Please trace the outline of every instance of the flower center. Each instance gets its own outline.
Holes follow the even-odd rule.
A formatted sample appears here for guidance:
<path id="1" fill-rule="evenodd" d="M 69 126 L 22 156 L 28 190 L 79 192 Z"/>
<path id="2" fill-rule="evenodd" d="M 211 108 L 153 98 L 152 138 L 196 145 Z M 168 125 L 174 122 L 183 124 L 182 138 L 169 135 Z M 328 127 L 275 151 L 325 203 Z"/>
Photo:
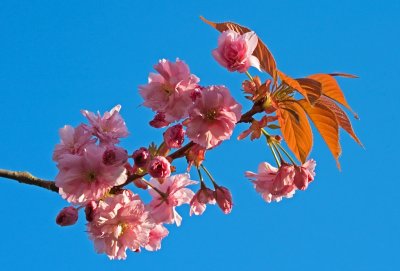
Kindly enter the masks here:
<path id="1" fill-rule="evenodd" d="M 171 84 L 167 83 L 164 83 L 162 89 L 169 95 L 171 95 L 174 90 L 174 88 Z"/>
<path id="2" fill-rule="evenodd" d="M 218 111 L 214 108 L 207 110 L 204 115 L 204 118 L 208 120 L 212 120 L 216 119 L 217 115 L 218 115 Z"/>
<path id="3" fill-rule="evenodd" d="M 87 180 L 90 182 L 94 182 L 96 179 L 96 173 L 93 171 L 91 171 L 87 173 Z"/>

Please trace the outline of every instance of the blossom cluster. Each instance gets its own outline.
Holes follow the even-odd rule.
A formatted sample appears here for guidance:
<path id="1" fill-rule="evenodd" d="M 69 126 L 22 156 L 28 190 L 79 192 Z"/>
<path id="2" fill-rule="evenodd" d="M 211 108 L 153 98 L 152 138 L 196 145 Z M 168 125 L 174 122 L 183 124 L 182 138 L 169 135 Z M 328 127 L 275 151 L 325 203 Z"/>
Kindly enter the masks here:
<path id="1" fill-rule="evenodd" d="M 190 205 L 190 215 L 202 215 L 208 204 L 217 204 L 225 215 L 232 211 L 232 196 L 229 189 L 218 184 L 204 165 L 206 152 L 217 147 L 224 141 L 230 139 L 236 126 L 242 119 L 242 107 L 233 97 L 227 87 L 220 85 L 202 86 L 198 77 L 190 72 L 188 65 L 178 58 L 175 62 L 162 59 L 154 67 L 156 73 L 150 73 L 147 84 L 139 85 L 139 92 L 144 101 L 142 105 L 154 111 L 154 118 L 148 123 L 153 127 L 159 129 L 164 128 L 161 142 L 158 146 L 154 143 L 131 151 L 120 146 L 120 139 L 129 136 L 127 127 L 120 113 L 120 104 L 103 114 L 81 110 L 88 123 L 74 127 L 67 125 L 60 129 L 61 142 L 56 145 L 53 156 L 59 170 L 55 183 L 61 196 L 72 205 L 61 210 L 56 219 L 57 224 L 64 226 L 76 224 L 80 208 L 85 210 L 87 232 L 94 245 L 97 252 L 106 254 L 111 259 L 125 259 L 127 250 L 137 252 L 143 249 L 153 251 L 161 248 L 161 240 L 169 234 L 165 224 L 181 225 L 182 219 L 176 208 L 184 204 Z M 293 163 L 289 164 L 281 158 L 276 168 L 266 162 L 260 164 L 258 173 L 246 172 L 246 176 L 251 179 L 256 189 L 266 202 L 279 201 L 284 197 L 290 198 L 297 189 L 304 190 L 314 178 L 315 160 L 310 160 L 300 166 Z M 252 54 L 257 46 L 258 39 L 253 31 L 242 34 L 229 30 L 222 33 L 218 41 L 218 47 L 211 53 L 217 62 L 231 72 L 246 73 L 251 66 L 260 69 L 260 60 Z M 263 130 L 266 125 L 276 120 L 274 116 L 264 116 L 261 122 L 253 120 L 252 126 L 239 137 L 241 139 L 252 133 L 252 139 L 260 137 L 263 131 L 269 141 L 272 137 Z M 186 157 L 188 166 L 185 173 L 176 173 L 176 168 L 172 165 L 173 159 Z M 192 180 L 189 174 L 191 166 L 195 166 L 199 174 L 198 181 Z M 151 202 L 145 203 L 138 195 L 145 190 L 151 195 Z M 208 188 L 200 172 L 205 172 L 215 189 Z M 135 193 L 126 187 L 131 183 L 141 192 Z M 200 184 L 200 188 L 196 192 L 187 187 Z M 279 140 L 275 140 L 275 144 L 279 144 Z M 184 146 L 185 139 L 189 142 Z"/>

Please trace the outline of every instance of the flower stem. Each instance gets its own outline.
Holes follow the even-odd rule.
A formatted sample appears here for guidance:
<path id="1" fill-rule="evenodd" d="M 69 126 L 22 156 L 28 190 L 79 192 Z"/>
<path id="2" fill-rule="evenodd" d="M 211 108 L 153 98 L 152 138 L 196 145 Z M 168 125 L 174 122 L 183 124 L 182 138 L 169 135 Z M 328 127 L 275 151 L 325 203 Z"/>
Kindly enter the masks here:
<path id="1" fill-rule="evenodd" d="M 214 186 L 214 187 L 218 187 L 218 185 L 215 181 L 211 174 L 203 164 L 201 164 L 202 169 L 206 172 L 207 176 L 209 177 Z"/>
<path id="2" fill-rule="evenodd" d="M 267 143 L 273 155 L 278 166 L 279 168 L 281 164 L 278 158 L 274 148 L 273 145 L 273 143 L 271 139 L 271 136 L 265 129 L 261 128 L 261 130 L 263 134 L 266 138 Z M 281 159 L 281 155 L 279 153 L 279 155 Z"/>
<path id="3" fill-rule="evenodd" d="M 285 155 L 289 158 L 293 165 L 297 165 L 297 164 L 291 156 L 280 144 L 281 143 L 275 143 L 275 147 L 276 146 L 285 153 Z"/>
<path id="4" fill-rule="evenodd" d="M 199 167 L 196 167 L 199 177 L 201 184 L 202 189 L 204 187 L 205 187 L 204 179 L 203 178 L 200 170 Z"/>
<path id="5" fill-rule="evenodd" d="M 153 189 L 158 193 L 164 198 L 166 198 L 167 195 L 163 192 L 161 191 L 149 182 L 143 179 L 142 180 L 143 182 L 147 184 L 147 185 Z"/>
<path id="6" fill-rule="evenodd" d="M 254 81 L 252 76 L 251 75 L 247 70 L 246 72 L 244 73 L 248 76 L 251 81 Z"/>

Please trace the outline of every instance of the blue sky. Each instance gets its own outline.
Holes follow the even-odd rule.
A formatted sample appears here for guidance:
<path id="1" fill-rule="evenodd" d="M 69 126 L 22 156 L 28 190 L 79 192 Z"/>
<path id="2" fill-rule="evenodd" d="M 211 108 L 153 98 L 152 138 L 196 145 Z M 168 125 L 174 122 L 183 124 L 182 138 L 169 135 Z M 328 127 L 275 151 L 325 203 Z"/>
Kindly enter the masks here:
<path id="1" fill-rule="evenodd" d="M 67 205 L 57 194 L 4 179 L 0 179 L 0 197 L 3 201 L 0 252 L 1 270 L 54 270 L 88 269 L 111 270 L 129 270 L 143 268 L 169 270 L 399 270 L 400 218 L 399 201 L 400 177 L 395 164 L 398 156 L 399 118 L 398 114 L 399 26 L 400 3 L 396 1 L 311 1 L 261 1 L 255 2 L 221 1 L 14 1 L 2 0 L 0 5 L 0 112 L 3 122 L 0 135 L 0 168 L 29 171 L 42 178 L 53 179 L 57 172 L 51 157 L 54 145 L 59 142 L 58 129 L 65 124 L 78 125 L 83 119 L 78 110 L 106 111 L 119 103 L 131 134 L 121 145 L 130 150 L 161 139 L 161 134 L 147 125 L 152 116 L 150 110 L 138 106 L 142 103 L 136 87 L 146 82 L 148 74 L 159 58 L 183 59 L 204 84 L 226 84 L 237 99 L 249 107 L 240 95 L 240 83 L 246 77 L 236 73 L 228 73 L 213 60 L 210 52 L 216 45 L 218 33 L 198 19 L 200 14 L 213 21 L 231 20 L 254 29 L 272 51 L 280 69 L 295 77 L 321 72 L 346 72 L 359 75 L 359 79 L 339 79 L 350 105 L 360 115 L 360 121 L 354 121 L 354 127 L 365 148 L 360 148 L 346 133 L 341 135 L 343 154 L 341 158 L 342 171 L 338 173 L 334 161 L 321 138 L 316 135 L 312 156 L 318 162 L 316 179 L 307 191 L 297 193 L 293 199 L 271 204 L 265 203 L 242 174 L 247 170 L 255 170 L 260 161 L 274 161 L 263 141 L 256 142 L 231 140 L 207 155 L 207 166 L 219 182 L 232 190 L 235 205 L 232 213 L 227 216 L 215 207 L 208 208 L 202 217 L 189 217 L 187 207 L 179 208 L 184 220 L 181 227 L 169 226 L 170 234 L 164 241 L 162 249 L 157 252 L 130 253 L 126 261 L 109 261 L 106 255 L 97 255 L 85 232 L 83 218 L 74 227 L 62 228 L 53 222 L 59 210 Z M 236 135 L 246 127 L 237 126 Z M 183 172 L 184 163 L 176 163 Z"/>

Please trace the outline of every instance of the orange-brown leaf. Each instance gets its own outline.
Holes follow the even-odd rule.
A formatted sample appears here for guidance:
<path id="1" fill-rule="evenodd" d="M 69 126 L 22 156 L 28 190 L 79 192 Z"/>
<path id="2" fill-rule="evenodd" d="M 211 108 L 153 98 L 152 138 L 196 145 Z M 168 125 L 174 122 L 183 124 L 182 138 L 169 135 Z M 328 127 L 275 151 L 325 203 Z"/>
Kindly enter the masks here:
<path id="1" fill-rule="evenodd" d="M 305 111 L 321 135 L 335 159 L 338 167 L 340 170 L 340 165 L 338 159 L 341 153 L 341 149 L 339 139 L 339 127 L 338 122 L 334 113 L 326 106 L 318 101 L 312 106 L 308 102 L 303 99 L 303 100 L 298 101 Z"/>
<path id="2" fill-rule="evenodd" d="M 310 78 L 300 78 L 295 80 L 298 82 L 299 82 L 300 86 L 306 91 L 307 95 L 308 98 L 311 104 L 314 104 L 320 97 L 322 92 L 321 91 L 322 87 L 320 82 L 317 81 Z"/>
<path id="3" fill-rule="evenodd" d="M 342 76 L 350 76 L 352 75 L 344 74 L 332 74 L 334 75 L 326 74 L 314 74 L 307 77 L 313 79 L 321 83 L 322 89 L 322 94 L 336 101 L 344 106 L 352 112 L 355 118 L 358 118 L 357 114 L 353 112 L 353 111 L 345 98 L 345 97 L 341 89 L 333 75 Z"/>
<path id="4" fill-rule="evenodd" d="M 310 101 L 308 97 L 307 92 L 300 84 L 297 80 L 292 78 L 288 76 L 282 72 L 278 70 L 277 73 L 280 78 L 285 84 L 294 89 L 304 96 L 307 100 L 308 101 Z"/>
<path id="5" fill-rule="evenodd" d="M 267 47 L 258 36 L 258 43 L 256 48 L 252 54 L 259 59 L 261 69 L 270 74 L 272 78 L 276 79 L 276 71 L 277 69 L 275 60 L 272 54 Z M 232 30 L 242 34 L 252 31 L 248 28 L 242 26 L 238 24 L 231 22 L 226 22 L 218 23 L 212 22 L 208 20 L 201 16 L 200 17 L 203 21 L 211 26 L 221 32 L 228 30 Z"/>
<path id="6" fill-rule="evenodd" d="M 342 73 L 338 72 L 339 73 L 329 73 L 329 75 L 334 76 L 338 76 L 348 78 L 358 78 L 358 76 L 346 73 Z"/>
<path id="7" fill-rule="evenodd" d="M 278 120 L 281 128 L 282 134 L 288 146 L 298 159 L 303 163 L 305 162 L 311 150 L 313 143 L 313 138 L 311 128 L 309 122 L 305 113 L 302 107 L 295 101 L 286 101 L 280 103 L 277 112 Z M 298 117 L 298 120 L 293 114 L 289 112 L 291 111 L 295 112 Z"/>
<path id="8" fill-rule="evenodd" d="M 342 127 L 356 142 L 362 146 L 363 146 L 361 142 L 356 135 L 352 127 L 352 125 L 347 115 L 334 101 L 327 97 L 322 96 L 319 101 L 319 102 L 327 107 L 334 113 L 338 123 L 340 127 Z"/>

